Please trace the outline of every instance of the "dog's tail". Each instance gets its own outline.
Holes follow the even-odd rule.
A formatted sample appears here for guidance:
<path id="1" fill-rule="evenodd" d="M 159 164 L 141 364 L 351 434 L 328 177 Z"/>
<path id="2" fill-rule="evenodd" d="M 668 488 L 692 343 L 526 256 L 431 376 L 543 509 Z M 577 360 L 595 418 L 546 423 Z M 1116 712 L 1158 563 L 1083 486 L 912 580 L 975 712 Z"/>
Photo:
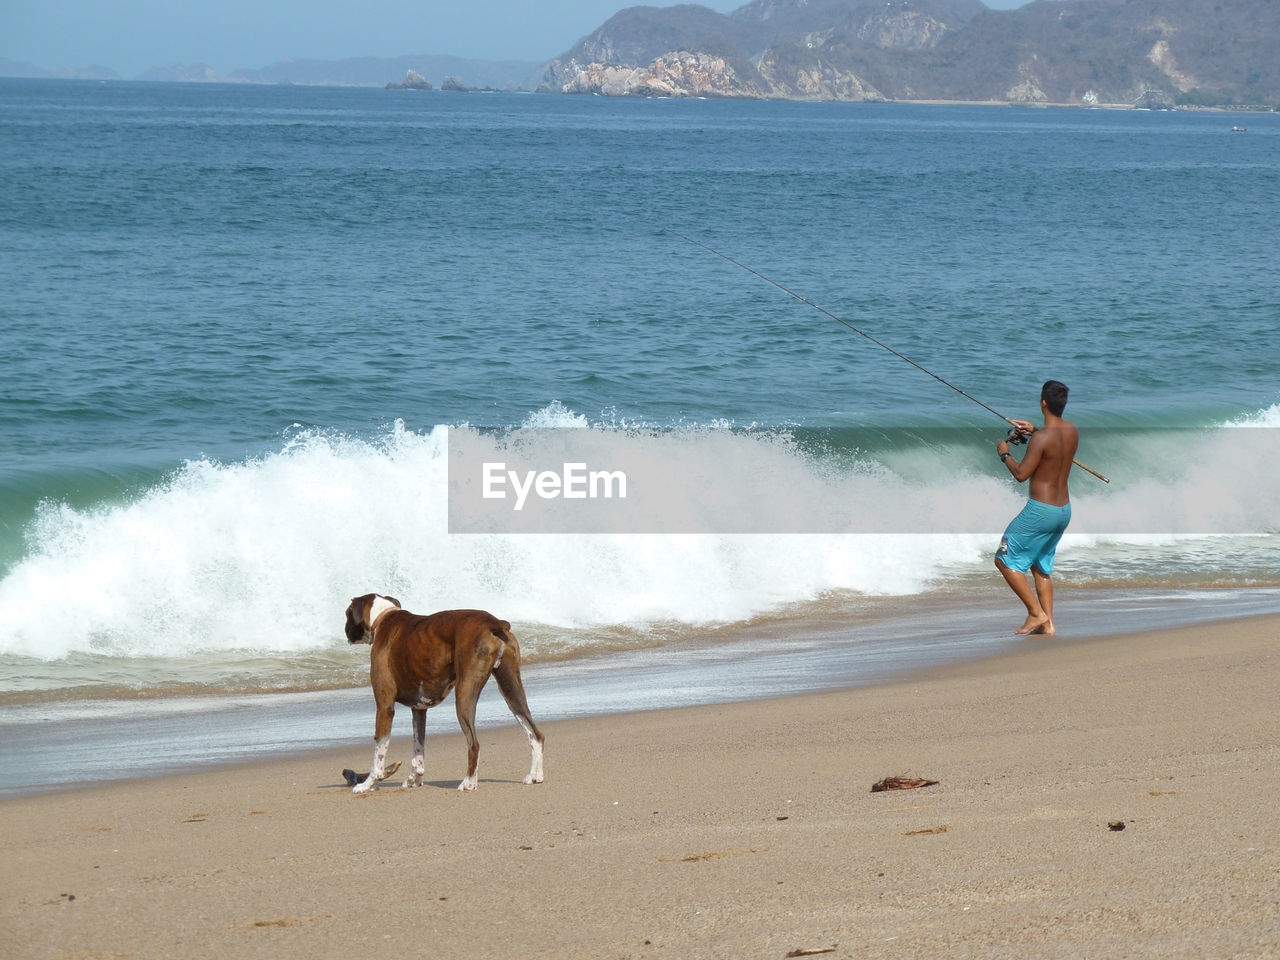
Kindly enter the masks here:
<path id="1" fill-rule="evenodd" d="M 492 669 L 496 670 L 501 666 L 504 659 L 510 652 L 514 652 L 518 659 L 519 647 L 515 637 L 511 630 L 511 624 L 507 621 L 498 621 L 491 631 L 502 643 L 502 647 Z"/>

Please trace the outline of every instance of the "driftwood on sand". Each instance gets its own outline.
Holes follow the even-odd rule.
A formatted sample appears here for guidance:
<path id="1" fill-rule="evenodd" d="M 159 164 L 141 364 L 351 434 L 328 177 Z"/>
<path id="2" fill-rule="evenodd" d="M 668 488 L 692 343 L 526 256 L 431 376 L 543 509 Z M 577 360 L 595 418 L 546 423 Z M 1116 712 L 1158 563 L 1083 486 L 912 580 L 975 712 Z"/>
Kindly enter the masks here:
<path id="1" fill-rule="evenodd" d="M 352 786 L 364 781 L 368 777 L 368 773 L 359 773 L 350 769 L 343 769 L 342 775 L 347 785 Z M 395 761 L 387 766 L 382 779 L 385 780 L 394 774 L 399 768 L 402 761 Z"/>
<path id="2" fill-rule="evenodd" d="M 912 789 L 936 785 L 939 781 L 915 777 L 897 776 L 891 776 L 878 781 L 871 786 L 871 792 Z"/>

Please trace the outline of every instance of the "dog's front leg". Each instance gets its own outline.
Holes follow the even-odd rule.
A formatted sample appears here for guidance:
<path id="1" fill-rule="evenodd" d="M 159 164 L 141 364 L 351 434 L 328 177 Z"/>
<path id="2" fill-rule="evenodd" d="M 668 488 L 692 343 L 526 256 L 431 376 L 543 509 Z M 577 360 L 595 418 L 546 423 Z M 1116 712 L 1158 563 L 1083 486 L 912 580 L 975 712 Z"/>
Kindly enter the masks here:
<path id="1" fill-rule="evenodd" d="M 411 774 L 403 783 L 403 787 L 420 787 L 422 783 L 422 778 L 425 768 L 425 725 L 426 709 L 414 709 L 412 713 L 413 721 L 413 757 L 411 763 Z"/>
<path id="2" fill-rule="evenodd" d="M 385 776 L 385 763 L 389 745 L 394 709 L 394 701 L 385 707 L 379 703 L 377 711 L 375 730 L 375 750 L 373 763 L 369 776 L 353 788 L 353 793 L 365 793 L 373 789 Z"/>
<path id="3" fill-rule="evenodd" d="M 385 761 L 389 746 L 390 735 L 376 741 L 374 757 L 372 768 L 367 778 L 353 787 L 353 793 L 360 794 L 372 791 L 385 776 Z"/>

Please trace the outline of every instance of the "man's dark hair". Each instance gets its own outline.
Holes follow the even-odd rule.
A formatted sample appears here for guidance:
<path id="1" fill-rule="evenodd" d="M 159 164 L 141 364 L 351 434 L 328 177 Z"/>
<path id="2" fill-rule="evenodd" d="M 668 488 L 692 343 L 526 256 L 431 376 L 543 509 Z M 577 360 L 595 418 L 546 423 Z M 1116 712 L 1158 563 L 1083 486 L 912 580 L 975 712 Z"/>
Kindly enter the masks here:
<path id="1" fill-rule="evenodd" d="M 1056 380 L 1049 380 L 1044 383 L 1041 393 L 1041 400 L 1045 402 L 1049 412 L 1055 416 L 1061 416 L 1065 408 L 1068 397 L 1068 386 Z"/>

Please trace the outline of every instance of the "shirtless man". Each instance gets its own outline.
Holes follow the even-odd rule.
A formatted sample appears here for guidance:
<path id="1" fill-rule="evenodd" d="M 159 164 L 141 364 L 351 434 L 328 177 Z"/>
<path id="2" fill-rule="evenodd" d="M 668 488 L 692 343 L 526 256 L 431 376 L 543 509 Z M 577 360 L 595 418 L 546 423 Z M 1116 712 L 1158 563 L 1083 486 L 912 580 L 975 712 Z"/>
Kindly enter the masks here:
<path id="1" fill-rule="evenodd" d="M 1079 440 L 1077 426 L 1062 419 L 1069 390 L 1062 382 L 1050 380 L 1043 384 L 1040 403 L 1045 426 L 1038 430 L 1028 421 L 1013 421 L 1019 432 L 1030 435 L 1027 452 L 1021 462 L 1011 457 L 1009 441 L 1002 439 L 997 446 L 998 456 L 1019 483 L 1030 479 L 1029 501 L 1007 528 L 995 557 L 995 565 L 1027 609 L 1027 618 L 1016 634 L 1054 635 L 1052 570 L 1056 547 L 1072 516 L 1068 488 L 1068 478 Z M 1034 593 L 1025 576 L 1029 568 L 1034 578 Z"/>

